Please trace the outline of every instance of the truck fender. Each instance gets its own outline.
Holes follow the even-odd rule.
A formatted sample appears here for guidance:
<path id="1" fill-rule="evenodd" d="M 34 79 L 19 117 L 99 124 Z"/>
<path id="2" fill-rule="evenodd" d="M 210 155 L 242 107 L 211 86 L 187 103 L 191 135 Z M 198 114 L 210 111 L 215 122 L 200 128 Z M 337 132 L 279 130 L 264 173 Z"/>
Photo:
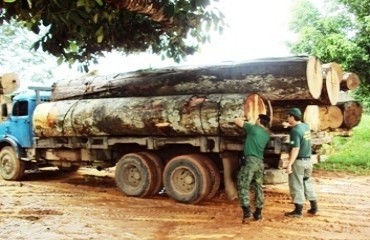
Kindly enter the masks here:
<path id="1" fill-rule="evenodd" d="M 21 156 L 25 156 L 25 152 L 23 148 L 20 146 L 16 140 L 8 136 L 3 136 L 0 141 L 0 151 L 3 147 L 7 146 L 11 146 L 13 148 L 17 155 L 17 158 L 20 158 Z"/>

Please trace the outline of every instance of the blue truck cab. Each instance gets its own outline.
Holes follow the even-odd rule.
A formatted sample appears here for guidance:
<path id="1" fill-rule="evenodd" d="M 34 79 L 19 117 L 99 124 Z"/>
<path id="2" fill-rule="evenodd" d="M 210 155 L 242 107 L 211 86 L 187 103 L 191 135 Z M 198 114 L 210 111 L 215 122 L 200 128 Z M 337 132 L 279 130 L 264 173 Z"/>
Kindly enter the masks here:
<path id="1" fill-rule="evenodd" d="M 11 103 L 2 103 L 1 107 L 3 120 L 0 123 L 0 173 L 3 178 L 7 180 L 17 180 L 21 178 L 25 169 L 25 162 L 21 158 L 26 156 L 26 149 L 33 148 L 33 140 L 34 136 L 32 128 L 32 121 L 33 113 L 37 105 L 41 102 L 45 102 L 50 101 L 50 88 L 46 87 L 30 87 L 28 91 L 19 93 L 12 97 Z"/>

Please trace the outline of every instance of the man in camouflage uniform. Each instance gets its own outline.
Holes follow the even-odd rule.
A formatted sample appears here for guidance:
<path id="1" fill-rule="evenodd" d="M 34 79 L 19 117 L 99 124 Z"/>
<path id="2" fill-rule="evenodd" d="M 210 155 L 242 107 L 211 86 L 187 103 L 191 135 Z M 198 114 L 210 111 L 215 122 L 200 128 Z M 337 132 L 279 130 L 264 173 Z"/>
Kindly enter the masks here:
<path id="1" fill-rule="evenodd" d="M 287 169 L 290 192 L 295 208 L 292 212 L 286 212 L 284 216 L 293 217 L 302 217 L 303 204 L 307 198 L 310 202 L 311 207 L 307 212 L 312 215 L 316 214 L 318 210 L 315 191 L 314 192 L 311 176 L 313 167 L 311 159 L 311 136 L 310 127 L 305 123 L 301 122 L 302 113 L 299 108 L 291 108 L 288 113 L 288 122 L 283 123 L 284 127 L 292 127 L 290 131 L 290 142 L 291 150 Z"/>
<path id="2" fill-rule="evenodd" d="M 262 219 L 262 210 L 264 203 L 264 195 L 262 187 L 263 181 L 264 165 L 263 161 L 264 155 L 264 149 L 269 141 L 270 137 L 268 130 L 270 119 L 267 115 L 260 114 L 255 124 L 244 121 L 244 118 L 235 118 L 235 124 L 244 129 L 246 133 L 246 136 L 243 153 L 245 161 L 242 165 L 237 177 L 238 192 L 241 206 L 243 211 L 242 223 L 248 223 L 249 218 L 251 218 L 249 191 L 252 183 L 255 194 L 255 205 L 256 209 L 253 215 L 254 219 L 258 220 Z"/>

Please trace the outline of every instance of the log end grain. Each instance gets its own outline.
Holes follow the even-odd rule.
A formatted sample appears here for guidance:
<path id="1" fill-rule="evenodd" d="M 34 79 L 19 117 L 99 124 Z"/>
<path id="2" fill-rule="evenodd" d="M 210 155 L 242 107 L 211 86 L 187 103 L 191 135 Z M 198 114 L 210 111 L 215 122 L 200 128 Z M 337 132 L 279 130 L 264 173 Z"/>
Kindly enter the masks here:
<path id="1" fill-rule="evenodd" d="M 267 114 L 267 108 L 263 99 L 260 95 L 256 94 L 251 94 L 246 97 L 244 104 L 244 114 L 247 119 L 251 122 L 255 122 L 258 118 L 258 115 L 261 114 Z"/>
<path id="2" fill-rule="evenodd" d="M 334 62 L 330 63 L 328 63 L 323 65 L 323 70 L 325 78 L 326 89 L 326 93 L 328 96 L 329 100 L 332 105 L 336 105 L 339 99 L 340 85 L 341 80 L 342 82 L 343 76 L 343 72 L 340 65 Z"/>
<path id="3" fill-rule="evenodd" d="M 322 66 L 321 61 L 317 58 L 313 56 L 308 59 L 306 71 L 307 80 L 308 86 L 310 93 L 314 99 L 318 99 L 320 96 L 322 91 L 323 83 L 323 77 Z"/>
<path id="4" fill-rule="evenodd" d="M 14 73 L 4 73 L 0 78 L 0 90 L 2 94 L 10 94 L 14 92 L 19 89 L 20 85 L 20 80 L 18 74 Z"/>
<path id="5" fill-rule="evenodd" d="M 307 107 L 305 109 L 303 116 L 303 121 L 310 126 L 311 130 L 312 131 L 316 132 L 320 130 L 319 112 L 319 108 L 318 105 L 307 105 Z"/>

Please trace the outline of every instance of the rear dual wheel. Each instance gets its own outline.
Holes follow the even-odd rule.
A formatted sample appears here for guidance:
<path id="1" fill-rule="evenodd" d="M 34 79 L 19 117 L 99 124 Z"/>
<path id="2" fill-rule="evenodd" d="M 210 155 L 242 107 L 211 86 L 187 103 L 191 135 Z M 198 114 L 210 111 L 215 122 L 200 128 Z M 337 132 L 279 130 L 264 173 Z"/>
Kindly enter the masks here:
<path id="1" fill-rule="evenodd" d="M 160 166 L 161 161 L 156 155 L 149 153 L 132 153 L 124 155 L 118 162 L 116 166 L 115 177 L 116 184 L 123 193 L 128 196 L 142 197 L 146 197 L 157 193 L 162 185 L 162 177 L 163 167 Z"/>
<path id="2" fill-rule="evenodd" d="M 169 196 L 179 202 L 186 203 L 197 203 L 205 199 L 208 199 L 214 196 L 217 191 L 219 186 L 219 182 L 218 178 L 219 174 L 218 170 L 216 171 L 210 159 L 205 156 L 198 154 L 189 154 L 175 157 L 168 162 L 164 170 L 163 183 L 167 193 Z"/>

